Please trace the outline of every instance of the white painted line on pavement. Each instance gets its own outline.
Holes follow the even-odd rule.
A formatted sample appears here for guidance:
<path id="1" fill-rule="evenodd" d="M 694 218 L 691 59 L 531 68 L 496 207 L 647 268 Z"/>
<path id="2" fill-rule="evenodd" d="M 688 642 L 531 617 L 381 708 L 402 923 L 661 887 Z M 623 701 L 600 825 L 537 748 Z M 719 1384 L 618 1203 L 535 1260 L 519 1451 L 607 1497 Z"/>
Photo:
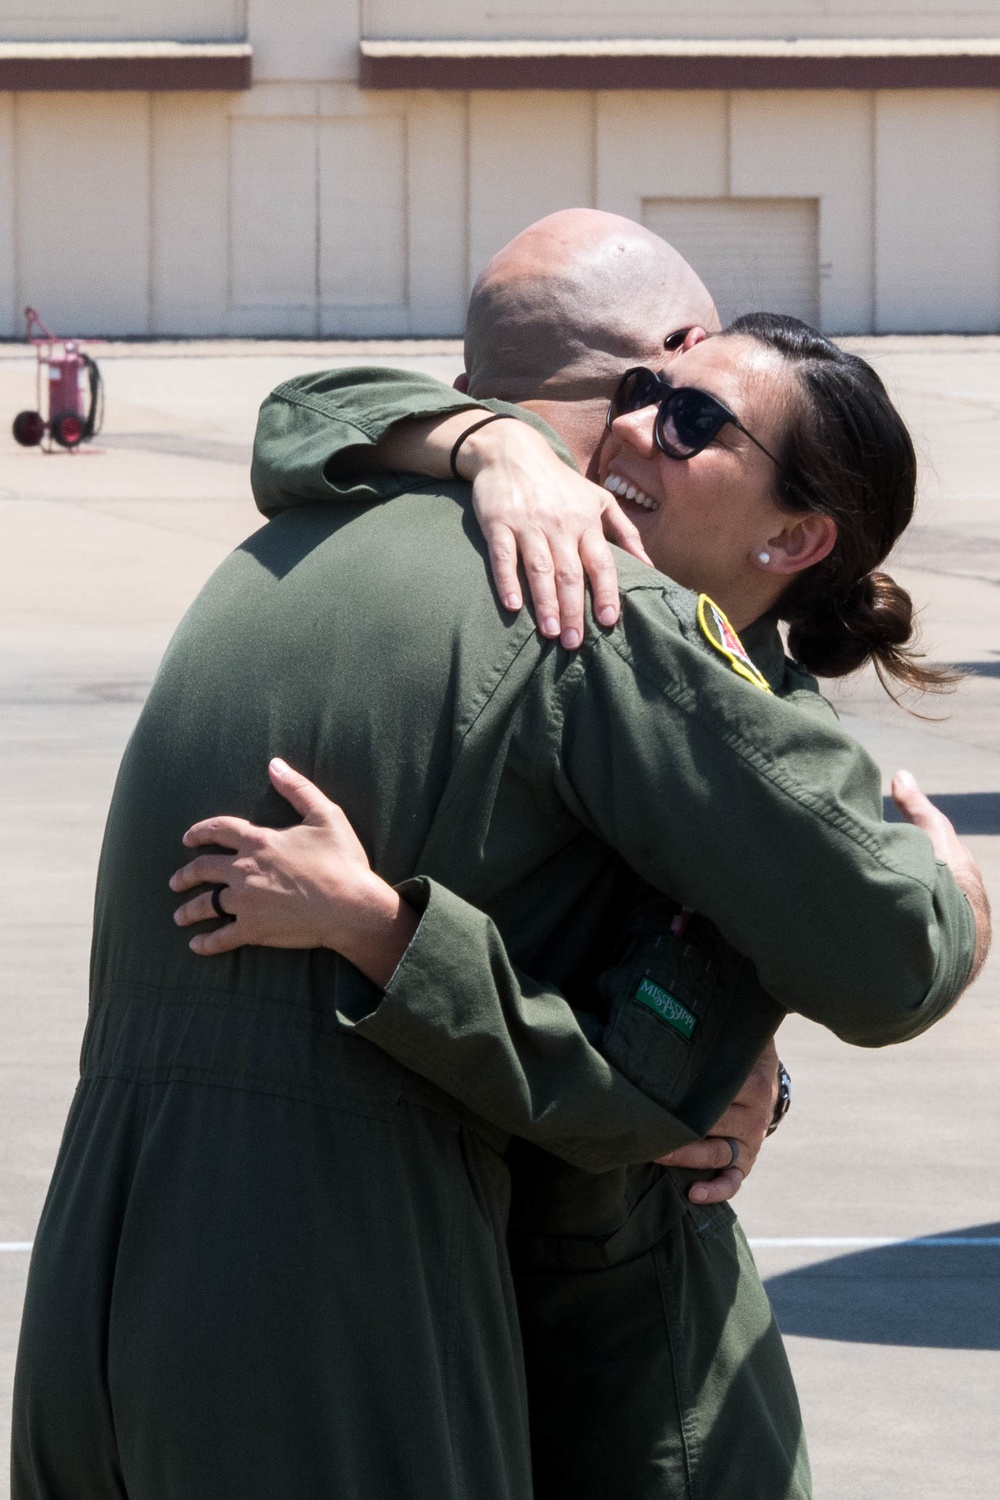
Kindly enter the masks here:
<path id="1" fill-rule="evenodd" d="M 917 1248 L 938 1248 L 977 1247 L 1000 1248 L 1000 1237 L 950 1236 L 915 1238 L 855 1237 L 805 1237 L 751 1238 L 748 1242 L 752 1248 L 799 1248 L 862 1249 L 902 1246 Z"/>

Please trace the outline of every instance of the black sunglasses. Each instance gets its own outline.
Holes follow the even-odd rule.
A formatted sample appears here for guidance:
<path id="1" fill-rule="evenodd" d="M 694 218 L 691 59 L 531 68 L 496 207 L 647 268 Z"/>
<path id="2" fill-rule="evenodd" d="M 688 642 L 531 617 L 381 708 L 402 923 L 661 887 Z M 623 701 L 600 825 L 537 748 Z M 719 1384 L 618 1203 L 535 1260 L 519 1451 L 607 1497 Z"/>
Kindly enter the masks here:
<path id="1" fill-rule="evenodd" d="M 674 459 L 687 460 L 701 452 L 727 423 L 734 425 L 781 470 L 780 461 L 749 432 L 732 411 L 712 395 L 693 387 L 675 387 L 663 376 L 644 367 L 633 367 L 624 374 L 609 405 L 606 422 L 609 430 L 617 417 L 656 404 L 659 408 L 654 428 L 655 440 L 660 451 Z"/>

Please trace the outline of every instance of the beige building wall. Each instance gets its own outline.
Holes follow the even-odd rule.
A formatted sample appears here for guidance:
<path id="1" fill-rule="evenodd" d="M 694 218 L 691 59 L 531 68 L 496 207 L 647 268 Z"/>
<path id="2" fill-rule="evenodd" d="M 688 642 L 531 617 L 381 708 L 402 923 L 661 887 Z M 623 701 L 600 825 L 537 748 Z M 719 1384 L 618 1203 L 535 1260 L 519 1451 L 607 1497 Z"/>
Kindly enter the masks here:
<path id="1" fill-rule="evenodd" d="M 878 97 L 875 116 L 875 156 L 876 170 L 874 262 L 876 297 L 874 325 L 879 332 L 906 326 L 912 316 L 911 309 L 920 309 L 920 330 L 996 331 L 1000 325 L 1000 108 L 996 97 L 969 90 L 937 95 L 903 91 Z"/>
<path id="2" fill-rule="evenodd" d="M 501 10 L 492 0 L 362 0 L 363 34 L 373 38 L 605 38 L 609 35 L 637 38 L 774 38 L 958 36 L 1000 36 L 1000 14 L 993 0 L 880 0 L 876 6 L 869 0 L 761 0 L 740 4 L 732 0 L 647 0 L 642 6 L 618 9 L 591 3 L 568 4 L 565 0 L 505 0 Z"/>
<path id="3" fill-rule="evenodd" d="M 603 38 L 609 36 L 722 38 L 976 36 L 1000 36 L 1000 15 L 993 0 L 882 0 L 874 7 L 869 0 L 759 0 L 739 6 L 732 0 L 647 0 L 643 6 L 615 12 L 584 0 L 507 0 L 499 10 L 493 0 L 293 0 L 129 0 L 128 6 L 113 7 L 103 0 L 9 0 L 0 19 L 4 39 L 234 39 L 248 34 L 262 53 L 270 53 L 265 77 L 275 77 L 270 61 L 283 56 L 297 71 L 282 71 L 280 77 L 326 76 L 317 49 L 347 48 L 345 78 L 354 77 L 353 49 L 359 35 L 375 38 Z"/>
<path id="4" fill-rule="evenodd" d="M 606 11 L 510 0 L 502 13 L 466 0 L 300 0 L 290 9 L 274 0 L 136 0 L 110 29 L 129 38 L 252 39 L 255 84 L 247 93 L 0 93 L 0 336 L 17 335 L 27 301 L 60 330 L 94 334 L 453 335 L 460 331 L 470 283 L 489 256 L 528 221 L 561 206 L 589 204 L 677 230 L 725 281 L 724 234 L 761 251 L 750 283 L 779 296 L 782 255 L 789 266 L 787 293 L 831 331 L 1000 331 L 1000 90 L 920 91 L 363 91 L 356 86 L 358 37 L 583 37 L 607 32 Z M 918 3 L 888 0 L 876 11 L 860 0 L 733 7 L 731 0 L 653 0 L 644 10 L 615 17 L 618 35 L 747 37 L 880 35 L 1000 36 L 1000 6 Z M 64 37 L 65 0 L 41 0 L 0 22 L 4 39 Z M 107 11 L 87 0 L 73 22 L 80 39 L 108 39 Z M 746 291 L 719 286 L 724 308 Z"/>
<path id="5" fill-rule="evenodd" d="M 0 17 L 0 35 L 5 40 L 106 40 L 122 38 L 149 40 L 168 38 L 176 40 L 237 39 L 247 33 L 247 0 L 130 0 L 117 8 L 101 0 L 7 0 Z"/>

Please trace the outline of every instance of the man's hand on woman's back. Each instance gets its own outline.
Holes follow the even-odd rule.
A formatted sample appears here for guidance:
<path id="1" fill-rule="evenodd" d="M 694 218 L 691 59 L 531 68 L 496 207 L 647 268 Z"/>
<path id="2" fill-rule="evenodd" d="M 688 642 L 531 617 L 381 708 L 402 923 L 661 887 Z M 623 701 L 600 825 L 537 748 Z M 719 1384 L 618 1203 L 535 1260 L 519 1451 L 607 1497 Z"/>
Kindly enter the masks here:
<path id="1" fill-rule="evenodd" d="M 661 1160 L 663 1165 L 702 1170 L 715 1170 L 716 1174 L 711 1180 L 694 1183 L 689 1191 L 690 1200 L 699 1205 L 726 1201 L 735 1196 L 754 1164 L 773 1118 L 778 1094 L 778 1055 L 773 1039 L 761 1055 L 739 1094 L 705 1139 L 682 1148 Z M 734 1161 L 731 1144 L 738 1142 L 738 1156 Z"/>

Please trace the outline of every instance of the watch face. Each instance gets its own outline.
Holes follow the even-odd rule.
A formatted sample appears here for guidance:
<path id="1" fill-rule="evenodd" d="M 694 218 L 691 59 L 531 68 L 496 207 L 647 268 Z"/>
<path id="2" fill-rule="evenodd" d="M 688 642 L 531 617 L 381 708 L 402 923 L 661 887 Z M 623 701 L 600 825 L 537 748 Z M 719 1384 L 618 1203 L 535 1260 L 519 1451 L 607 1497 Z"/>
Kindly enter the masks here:
<path id="1" fill-rule="evenodd" d="M 790 1077 L 783 1064 L 779 1062 L 778 1067 L 778 1094 L 771 1122 L 767 1132 L 768 1136 L 773 1133 L 790 1108 L 791 1100 L 791 1092 Z"/>

